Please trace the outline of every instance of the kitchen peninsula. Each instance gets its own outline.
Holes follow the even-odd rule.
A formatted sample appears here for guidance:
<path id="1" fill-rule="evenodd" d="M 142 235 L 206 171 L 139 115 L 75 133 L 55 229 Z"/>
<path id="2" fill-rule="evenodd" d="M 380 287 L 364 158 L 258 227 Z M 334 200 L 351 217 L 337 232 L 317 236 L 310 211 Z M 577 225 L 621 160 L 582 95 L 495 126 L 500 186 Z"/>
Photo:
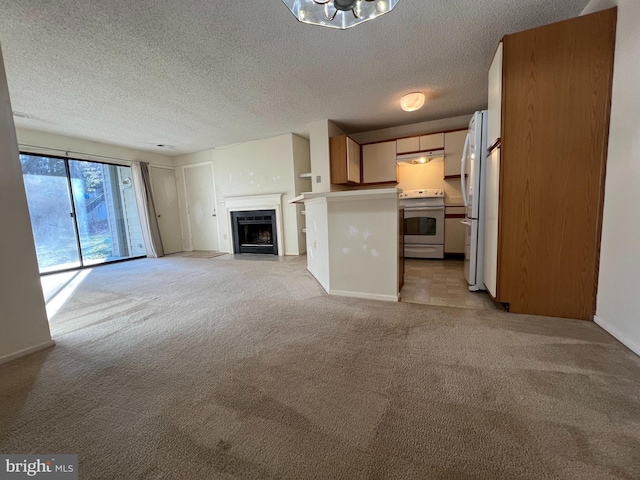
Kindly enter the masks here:
<path id="1" fill-rule="evenodd" d="M 289 203 L 303 203 L 306 219 L 307 249 L 307 268 L 329 294 L 398 302 L 399 288 L 398 273 L 400 269 L 398 188 L 376 189 L 314 193 L 305 193 L 293 199 Z"/>

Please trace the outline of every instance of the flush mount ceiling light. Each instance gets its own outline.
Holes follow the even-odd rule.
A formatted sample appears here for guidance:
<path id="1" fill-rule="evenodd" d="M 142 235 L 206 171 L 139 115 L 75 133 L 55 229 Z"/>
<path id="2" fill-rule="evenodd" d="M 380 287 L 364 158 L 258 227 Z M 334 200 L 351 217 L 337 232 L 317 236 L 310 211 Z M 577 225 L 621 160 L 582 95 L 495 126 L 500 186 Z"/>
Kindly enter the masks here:
<path id="1" fill-rule="evenodd" d="M 418 92 L 413 92 L 403 96 L 400 103 L 401 107 L 404 111 L 411 112 L 418 110 L 422 108 L 425 102 L 425 97 L 424 93 Z"/>
<path id="2" fill-rule="evenodd" d="M 319 25 L 343 30 L 372 19 L 390 11 L 395 7 L 399 0 L 282 0 L 300 22 Z"/>

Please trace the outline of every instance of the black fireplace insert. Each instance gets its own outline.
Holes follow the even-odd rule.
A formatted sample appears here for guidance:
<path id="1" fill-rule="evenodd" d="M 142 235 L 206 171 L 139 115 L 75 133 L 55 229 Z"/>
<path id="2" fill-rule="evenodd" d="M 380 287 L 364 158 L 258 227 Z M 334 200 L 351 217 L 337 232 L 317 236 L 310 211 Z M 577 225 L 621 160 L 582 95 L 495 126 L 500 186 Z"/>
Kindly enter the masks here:
<path id="1" fill-rule="evenodd" d="M 233 230 L 234 250 L 236 254 L 248 253 L 267 254 L 278 255 L 277 237 L 276 216 L 275 210 L 257 210 L 255 211 L 245 211 L 231 212 L 231 217 Z"/>

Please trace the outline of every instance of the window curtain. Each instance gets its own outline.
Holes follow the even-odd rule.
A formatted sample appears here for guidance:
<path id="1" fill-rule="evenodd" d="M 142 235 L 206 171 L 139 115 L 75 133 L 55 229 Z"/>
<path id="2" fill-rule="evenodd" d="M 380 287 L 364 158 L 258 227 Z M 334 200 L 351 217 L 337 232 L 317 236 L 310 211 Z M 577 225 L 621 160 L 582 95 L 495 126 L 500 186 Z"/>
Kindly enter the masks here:
<path id="1" fill-rule="evenodd" d="M 156 213 L 152 196 L 148 163 L 135 161 L 131 163 L 132 177 L 138 213 L 141 224 L 142 231 L 147 257 L 156 258 L 165 256 L 164 255 Z"/>

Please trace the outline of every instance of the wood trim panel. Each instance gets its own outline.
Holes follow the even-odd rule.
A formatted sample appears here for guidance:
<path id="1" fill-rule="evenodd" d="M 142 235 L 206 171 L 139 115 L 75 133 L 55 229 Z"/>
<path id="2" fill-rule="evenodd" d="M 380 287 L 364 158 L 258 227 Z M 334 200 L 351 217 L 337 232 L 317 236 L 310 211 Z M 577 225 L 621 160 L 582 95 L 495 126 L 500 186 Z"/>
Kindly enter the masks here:
<path id="1" fill-rule="evenodd" d="M 509 303 L 511 312 L 592 320 L 594 312 L 603 206 L 603 193 L 615 43 L 616 9 L 610 9 L 512 35 L 505 36 L 503 74 L 503 110 L 500 193 L 498 302 Z"/>
<path id="2" fill-rule="evenodd" d="M 447 179 L 461 179 L 461 174 L 456 174 L 458 175 L 445 175 L 444 177 L 445 181 Z"/>
<path id="3" fill-rule="evenodd" d="M 445 219 L 450 218 L 459 219 L 463 219 L 467 216 L 464 214 L 453 214 L 449 213 L 451 214 L 445 214 Z"/>

